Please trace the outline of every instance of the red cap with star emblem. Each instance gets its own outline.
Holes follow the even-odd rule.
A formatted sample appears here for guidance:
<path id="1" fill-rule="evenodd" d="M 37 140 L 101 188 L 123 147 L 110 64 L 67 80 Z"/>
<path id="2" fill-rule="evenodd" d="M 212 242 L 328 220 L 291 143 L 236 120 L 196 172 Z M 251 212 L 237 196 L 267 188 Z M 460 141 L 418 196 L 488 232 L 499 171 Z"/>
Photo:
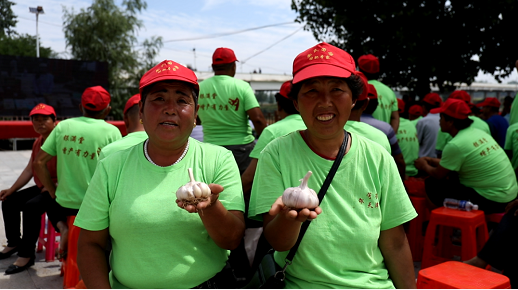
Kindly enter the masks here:
<path id="1" fill-rule="evenodd" d="M 193 85 L 197 95 L 199 94 L 199 85 L 197 81 L 197 77 L 193 71 L 180 64 L 175 62 L 171 60 L 164 60 L 144 74 L 141 79 L 139 88 L 141 94 L 144 87 L 148 86 L 157 82 L 167 80 L 174 80 L 181 81 L 189 83 Z"/>
<path id="2" fill-rule="evenodd" d="M 311 78 L 324 76 L 331 77 L 347 78 L 356 72 L 354 60 L 351 55 L 341 49 L 323 42 L 299 54 L 295 59 L 293 65 L 293 79 L 292 83 L 295 84 Z"/>
<path id="3" fill-rule="evenodd" d="M 419 105 L 412 105 L 409 109 L 409 114 L 415 115 L 418 116 L 422 116 L 423 114 L 423 110 L 421 106 Z"/>
<path id="4" fill-rule="evenodd" d="M 100 111 L 106 108 L 109 104 L 111 100 L 111 96 L 103 87 L 99 86 L 93 86 L 95 87 L 90 87 L 85 90 L 82 95 L 81 100 L 82 106 L 86 109 L 93 111 Z"/>
<path id="5" fill-rule="evenodd" d="M 290 98 L 288 96 L 290 92 L 291 91 L 292 85 L 291 81 L 285 81 L 281 86 L 279 94 L 280 94 L 284 97 L 288 99 Z"/>
<path id="6" fill-rule="evenodd" d="M 141 95 L 139 94 L 135 94 L 137 95 L 134 95 L 127 101 L 124 109 L 123 114 L 127 114 L 126 113 L 129 109 L 135 105 L 139 105 L 138 104 L 141 99 Z"/>
<path id="7" fill-rule="evenodd" d="M 46 115 L 52 115 L 56 118 L 56 114 L 54 108 L 46 104 L 40 103 L 33 108 L 30 113 L 29 116 L 32 116 L 37 114 Z"/>
<path id="8" fill-rule="evenodd" d="M 443 113 L 453 118 L 458 119 L 464 119 L 468 118 L 468 117 L 471 112 L 471 111 L 467 104 L 462 100 L 449 98 L 441 105 L 441 107 L 430 110 L 430 113 L 434 114 L 439 113 Z"/>
<path id="9" fill-rule="evenodd" d="M 499 108 L 501 105 L 500 101 L 496 98 L 492 97 L 487 97 L 484 101 L 476 105 L 478 107 L 482 107 L 486 106 L 491 107 L 495 107 Z"/>
<path id="10" fill-rule="evenodd" d="M 359 58 L 358 61 L 359 68 L 366 72 L 371 74 L 378 73 L 379 71 L 379 59 L 375 56 L 371 54 L 367 54 L 369 55 L 364 55 Z"/>
<path id="11" fill-rule="evenodd" d="M 221 48 L 217 48 L 213 54 L 212 59 L 212 64 L 217 65 L 222 64 L 226 64 L 231 63 L 237 61 L 237 59 L 233 50 L 228 48 L 220 47 Z"/>
<path id="12" fill-rule="evenodd" d="M 443 101 L 439 94 L 435 93 L 429 93 L 425 95 L 422 101 L 432 105 L 437 106 L 437 107 L 441 105 Z"/>

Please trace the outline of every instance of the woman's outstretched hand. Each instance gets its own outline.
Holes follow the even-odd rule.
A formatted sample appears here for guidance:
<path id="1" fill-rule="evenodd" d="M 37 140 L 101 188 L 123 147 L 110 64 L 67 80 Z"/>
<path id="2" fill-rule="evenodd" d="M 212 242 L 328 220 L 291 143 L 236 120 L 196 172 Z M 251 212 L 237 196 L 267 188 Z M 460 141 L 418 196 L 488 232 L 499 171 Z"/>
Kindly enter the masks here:
<path id="1" fill-rule="evenodd" d="M 302 222 L 309 220 L 316 219 L 318 215 L 323 211 L 318 205 L 315 209 L 310 209 L 306 208 L 298 210 L 291 209 L 284 205 L 282 201 L 282 195 L 273 203 L 269 212 L 270 216 L 275 216 L 279 214 L 283 215 L 285 219 L 293 221 L 297 221 Z"/>
<path id="2" fill-rule="evenodd" d="M 222 185 L 212 183 L 208 185 L 211 191 L 211 195 L 209 197 L 206 201 L 199 202 L 196 206 L 192 205 L 185 205 L 185 207 L 183 202 L 177 199 L 176 202 L 179 207 L 182 208 L 191 213 L 196 213 L 211 206 L 212 205 L 218 200 L 220 192 L 221 193 L 224 189 Z"/>

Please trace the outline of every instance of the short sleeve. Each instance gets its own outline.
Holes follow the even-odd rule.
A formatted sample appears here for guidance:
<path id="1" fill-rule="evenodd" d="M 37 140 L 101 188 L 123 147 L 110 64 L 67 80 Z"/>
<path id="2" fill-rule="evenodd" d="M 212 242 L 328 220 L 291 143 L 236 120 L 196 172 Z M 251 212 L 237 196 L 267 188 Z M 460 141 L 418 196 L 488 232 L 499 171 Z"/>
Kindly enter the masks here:
<path id="1" fill-rule="evenodd" d="M 274 140 L 275 138 L 274 134 L 266 127 L 261 134 L 254 148 L 250 154 L 250 157 L 253 158 L 259 159 L 260 154 L 267 144 Z"/>
<path id="2" fill-rule="evenodd" d="M 109 227 L 109 210 L 111 201 L 109 197 L 110 195 L 110 188 L 108 184 L 108 174 L 102 160 L 98 165 L 91 180 L 75 221 L 73 224 L 81 228 L 92 231 L 98 231 L 103 230 Z"/>
<path id="3" fill-rule="evenodd" d="M 213 183 L 221 185 L 225 188 L 221 194 L 220 192 L 219 200 L 227 210 L 235 210 L 245 212 L 245 207 L 240 174 L 239 170 L 231 151 L 226 151 L 225 153 L 221 154 L 217 161 L 217 166 L 215 178 Z"/>
<path id="4" fill-rule="evenodd" d="M 393 101 L 392 106 L 392 110 L 391 110 L 392 112 L 397 111 L 399 110 L 398 106 L 397 97 L 393 90 L 389 88 L 390 95 L 392 96 Z"/>
<path id="5" fill-rule="evenodd" d="M 464 154 L 460 151 L 458 147 L 450 142 L 445 147 L 443 151 L 442 156 L 440 163 L 441 166 L 449 170 L 454 171 L 459 171 L 461 167 L 464 162 L 465 158 Z"/>
<path id="6" fill-rule="evenodd" d="M 512 150 L 512 141 L 514 137 L 514 128 L 510 127 L 507 130 L 505 142 L 504 146 L 504 150 Z"/>
<path id="7" fill-rule="evenodd" d="M 246 112 L 247 111 L 258 106 L 259 108 L 259 104 L 251 87 L 248 83 L 246 83 L 246 82 L 242 84 L 242 89 L 241 91 L 242 95 L 245 105 L 244 107 Z"/>
<path id="8" fill-rule="evenodd" d="M 45 151 L 48 154 L 52 156 L 56 156 L 57 154 L 57 148 L 56 150 L 57 144 L 57 139 L 59 136 L 60 127 L 58 122 L 58 125 L 54 128 L 41 147 L 41 150 Z"/>

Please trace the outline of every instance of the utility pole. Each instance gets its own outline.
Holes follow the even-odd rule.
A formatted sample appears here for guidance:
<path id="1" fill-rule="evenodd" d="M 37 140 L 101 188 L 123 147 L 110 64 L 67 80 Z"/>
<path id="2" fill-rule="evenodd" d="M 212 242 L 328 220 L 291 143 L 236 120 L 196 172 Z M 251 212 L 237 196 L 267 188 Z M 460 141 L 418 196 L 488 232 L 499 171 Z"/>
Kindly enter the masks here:
<path id="1" fill-rule="evenodd" d="M 36 55 L 38 59 L 39 57 L 39 39 L 38 26 L 38 22 L 39 14 L 44 14 L 44 12 L 42 6 L 38 6 L 35 8 L 31 7 L 29 8 L 30 12 L 31 13 L 35 13 L 36 15 Z"/>
<path id="2" fill-rule="evenodd" d="M 193 67 L 194 71 L 197 71 L 196 66 L 196 52 L 195 48 L 193 48 L 194 60 L 194 66 Z"/>

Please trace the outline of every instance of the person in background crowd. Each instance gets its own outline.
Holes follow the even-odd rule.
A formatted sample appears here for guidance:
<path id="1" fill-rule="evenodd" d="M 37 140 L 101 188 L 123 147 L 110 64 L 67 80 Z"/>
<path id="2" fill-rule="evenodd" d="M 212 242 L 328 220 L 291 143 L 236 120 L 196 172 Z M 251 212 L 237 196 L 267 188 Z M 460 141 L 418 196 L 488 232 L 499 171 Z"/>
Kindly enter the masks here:
<path id="1" fill-rule="evenodd" d="M 56 125 L 56 113 L 52 106 L 40 103 L 33 108 L 29 115 L 35 131 L 40 135 L 33 144 L 31 156 L 27 165 L 13 185 L 8 189 L 0 190 L 0 199 L 2 202 L 2 210 L 5 233 L 7 240 L 7 245 L 0 253 L 0 259 L 5 259 L 17 252 L 19 257 L 15 262 L 6 269 L 5 274 L 14 274 L 23 271 L 34 264 L 35 250 L 35 241 L 39 235 L 41 222 L 41 217 L 28 215 L 24 208 L 42 207 L 41 200 L 45 198 L 49 198 L 49 193 L 35 173 L 33 162 L 41 147 Z M 47 167 L 54 185 L 57 181 L 56 164 L 55 157 L 48 162 Z M 36 185 L 21 190 L 33 177 Z M 20 216 L 20 212 L 23 212 L 23 235 L 21 235 L 20 228 L 21 223 Z"/>
<path id="2" fill-rule="evenodd" d="M 505 140 L 504 149 L 507 155 L 511 161 L 513 168 L 517 174 L 518 177 L 518 170 L 517 172 L 518 166 L 518 123 L 515 123 L 508 127 Z"/>
<path id="3" fill-rule="evenodd" d="M 476 205 L 487 214 L 504 212 L 507 203 L 515 199 L 518 192 L 517 180 L 509 160 L 504 151 L 490 135 L 472 126 L 473 121 L 468 118 L 470 110 L 467 104 L 461 100 L 449 98 L 441 107 L 431 111 L 432 114 L 440 114 L 440 125 L 442 131 L 452 135 L 453 139 L 445 146 L 441 159 L 426 157 L 419 158 L 415 162 L 417 168 L 424 171 L 431 176 L 425 180 L 426 193 L 430 208 L 441 207 L 445 198 L 452 198 L 460 200 L 469 200 Z"/>
<path id="4" fill-rule="evenodd" d="M 398 129 L 399 125 L 399 118 L 397 102 L 397 98 L 393 90 L 378 80 L 379 79 L 380 69 L 379 59 L 375 56 L 371 54 L 360 56 L 358 62 L 359 70 L 366 76 L 369 81 L 376 89 L 378 97 L 378 106 L 372 114 L 373 117 L 379 120 L 387 123 L 391 125 L 395 133 Z"/>
<path id="5" fill-rule="evenodd" d="M 136 94 L 129 99 L 126 103 L 123 113 L 123 117 L 126 129 L 128 134 L 120 140 L 114 142 L 104 147 L 101 152 L 99 156 L 99 160 L 103 159 L 109 155 L 115 152 L 126 149 L 144 141 L 148 138 L 148 137 L 140 120 L 139 115 L 139 107 L 138 105 L 141 99 L 140 94 Z"/>
<path id="6" fill-rule="evenodd" d="M 510 114 L 511 106 L 513 102 L 513 97 L 512 97 L 508 95 L 504 99 L 503 108 L 501 114 L 501 116 L 505 118 L 508 122 L 509 124 L 510 118 Z"/>
<path id="7" fill-rule="evenodd" d="M 238 168 L 230 151 L 218 146 L 201 142 L 189 137 L 194 126 L 199 106 L 197 102 L 199 90 L 196 76 L 193 71 L 171 60 L 165 60 L 144 74 L 140 81 L 140 116 L 149 139 L 126 150 L 116 152 L 100 161 L 75 221 L 75 225 L 81 228 L 78 244 L 78 267 L 87 288 L 152 288 L 229 288 L 230 277 L 217 275 L 224 269 L 228 256 L 228 250 L 237 247 L 242 238 L 245 227 L 243 214 L 244 206 Z M 176 198 L 175 191 L 189 182 L 188 169 L 192 169 L 194 180 L 208 184 L 211 192 L 206 200 L 193 205 Z M 113 246 L 110 260 L 111 272 L 103 254 L 109 238 Z M 136 250 L 136 245 L 142 245 L 146 249 Z"/>
<path id="8" fill-rule="evenodd" d="M 412 105 L 409 109 L 408 115 L 410 120 L 414 126 L 416 126 L 418 121 L 423 118 L 423 110 L 421 105 L 419 105 L 415 104 L 417 105 Z"/>
<path id="9" fill-rule="evenodd" d="M 356 72 L 357 75 L 361 77 L 364 82 L 364 88 L 362 92 L 359 96 L 355 104 L 352 108 L 350 113 L 349 118 L 344 128 L 346 131 L 356 133 L 380 145 L 390 153 L 391 153 L 391 148 L 388 137 L 385 133 L 378 129 L 366 123 L 359 121 L 361 120 L 361 116 L 367 107 L 370 99 L 376 99 L 377 97 L 376 91 L 373 85 L 368 84 L 367 80 L 364 75 L 360 72 Z"/>
<path id="10" fill-rule="evenodd" d="M 439 114 L 429 113 L 432 109 L 440 107 L 442 103 L 442 100 L 439 94 L 435 93 L 428 93 L 423 99 L 421 103 L 424 117 L 416 123 L 416 127 L 420 149 L 419 150 L 419 157 L 427 157 L 436 158 L 436 149 L 435 151 L 437 135 L 440 129 L 439 122 L 440 117 Z"/>
<path id="11" fill-rule="evenodd" d="M 442 154 L 442 151 L 448 142 L 453 138 L 450 134 L 440 131 L 438 133 L 436 144 L 436 150 L 437 158 L 441 158 Z M 460 90 L 456 90 L 450 94 L 448 98 L 457 99 L 464 101 L 470 108 L 474 105 L 471 102 L 471 97 L 466 91 Z M 485 132 L 485 133 L 490 134 L 490 130 L 488 124 L 484 121 L 471 113 L 469 117 L 473 122 L 471 126 Z"/>
<path id="12" fill-rule="evenodd" d="M 201 142 L 203 142 L 204 141 L 203 136 L 203 128 L 201 122 L 201 121 L 199 118 L 199 116 L 197 116 L 196 121 L 196 126 L 194 127 L 192 132 L 190 136 L 191 137 Z"/>
<path id="13" fill-rule="evenodd" d="M 514 289 L 518 288 L 518 263 L 515 262 L 518 260 L 518 252 L 515 247 L 518 243 L 518 200 L 515 200 L 506 206 L 506 213 L 500 222 L 494 230 L 483 247 L 475 257 L 464 262 L 468 264 L 485 269 L 488 264 L 497 269 L 504 272 L 501 273 L 510 279 L 511 288 Z"/>
<path id="14" fill-rule="evenodd" d="M 290 133 L 274 140 L 261 152 L 253 185 L 249 217 L 263 221 L 265 236 L 276 251 L 274 255 L 275 260 L 282 268 L 289 250 L 295 245 L 302 223 L 308 219 L 313 220 L 302 239 L 292 263 L 286 268 L 286 288 L 415 288 L 415 278 L 410 250 L 402 224 L 416 217 L 416 213 L 411 204 L 390 154 L 379 145 L 357 134 L 347 132 L 343 129 L 349 117 L 351 110 L 363 88 L 363 81 L 356 74 L 354 60 L 347 52 L 326 43 L 321 43 L 301 53 L 295 58 L 293 67 L 293 86 L 290 95 L 308 129 Z M 346 147 L 344 156 L 321 204 L 314 209 L 304 208 L 299 211 L 285 207 L 280 196 L 288 187 L 300 186 L 300 178 L 310 170 L 313 174 L 308 182 L 308 187 L 318 191 L 332 166 L 342 144 Z M 342 245 L 347 240 L 347 247 Z"/>
<path id="15" fill-rule="evenodd" d="M 375 119 L 372 115 L 373 111 L 378 107 L 378 101 L 377 96 L 376 89 L 367 85 L 367 89 L 369 93 L 369 101 L 360 118 L 360 121 L 365 123 L 381 131 L 385 134 L 389 141 L 391 147 L 390 151 L 398 168 L 401 178 L 404 179 L 405 175 L 406 168 L 404 157 L 398 143 L 396 134 L 393 129 L 388 123 Z"/>
<path id="16" fill-rule="evenodd" d="M 404 158 L 406 167 L 405 174 L 405 181 L 407 177 L 412 177 L 417 175 L 418 171 L 415 167 L 414 162 L 419 156 L 419 145 L 417 137 L 417 133 L 415 125 L 409 120 L 404 118 L 400 118 L 400 125 L 396 136 Z M 400 114 L 404 112 L 405 105 L 404 100 L 398 99 L 398 106 Z"/>
<path id="17" fill-rule="evenodd" d="M 496 98 L 488 97 L 482 102 L 476 105 L 482 108 L 482 117 L 488 124 L 491 132 L 491 136 L 497 141 L 500 146 L 505 147 L 505 138 L 506 134 L 509 124 L 506 119 L 499 115 L 500 101 Z"/>
<path id="18" fill-rule="evenodd" d="M 49 197 L 44 200 L 45 208 L 24 209 L 31 215 L 34 220 L 46 211 L 49 218 L 53 225 L 61 234 L 61 241 L 59 249 L 59 256 L 65 259 L 68 243 L 68 234 L 67 217 L 76 215 L 80 207 L 97 165 L 98 158 L 103 147 L 122 138 L 121 134 L 118 128 L 104 121 L 111 109 L 110 105 L 111 95 L 101 86 L 88 87 L 83 93 L 79 107 L 83 116 L 69 119 L 60 122 L 48 137 L 34 161 L 34 170 L 49 193 Z M 58 184 L 56 188 L 47 168 L 47 164 L 54 156 L 58 156 L 57 167 Z M 31 243 L 33 247 L 37 239 L 37 235 Z"/>
<path id="19" fill-rule="evenodd" d="M 205 80 L 200 83 L 200 109 L 198 114 L 203 125 L 204 142 L 222 146 L 233 152 L 241 174 L 245 171 L 251 162 L 250 153 L 255 145 L 251 127 L 248 123 L 248 117 L 253 122 L 258 138 L 266 126 L 266 121 L 252 89 L 248 83 L 235 78 L 237 59 L 232 49 L 226 48 L 219 48 L 214 51 L 212 65 L 215 75 Z"/>

